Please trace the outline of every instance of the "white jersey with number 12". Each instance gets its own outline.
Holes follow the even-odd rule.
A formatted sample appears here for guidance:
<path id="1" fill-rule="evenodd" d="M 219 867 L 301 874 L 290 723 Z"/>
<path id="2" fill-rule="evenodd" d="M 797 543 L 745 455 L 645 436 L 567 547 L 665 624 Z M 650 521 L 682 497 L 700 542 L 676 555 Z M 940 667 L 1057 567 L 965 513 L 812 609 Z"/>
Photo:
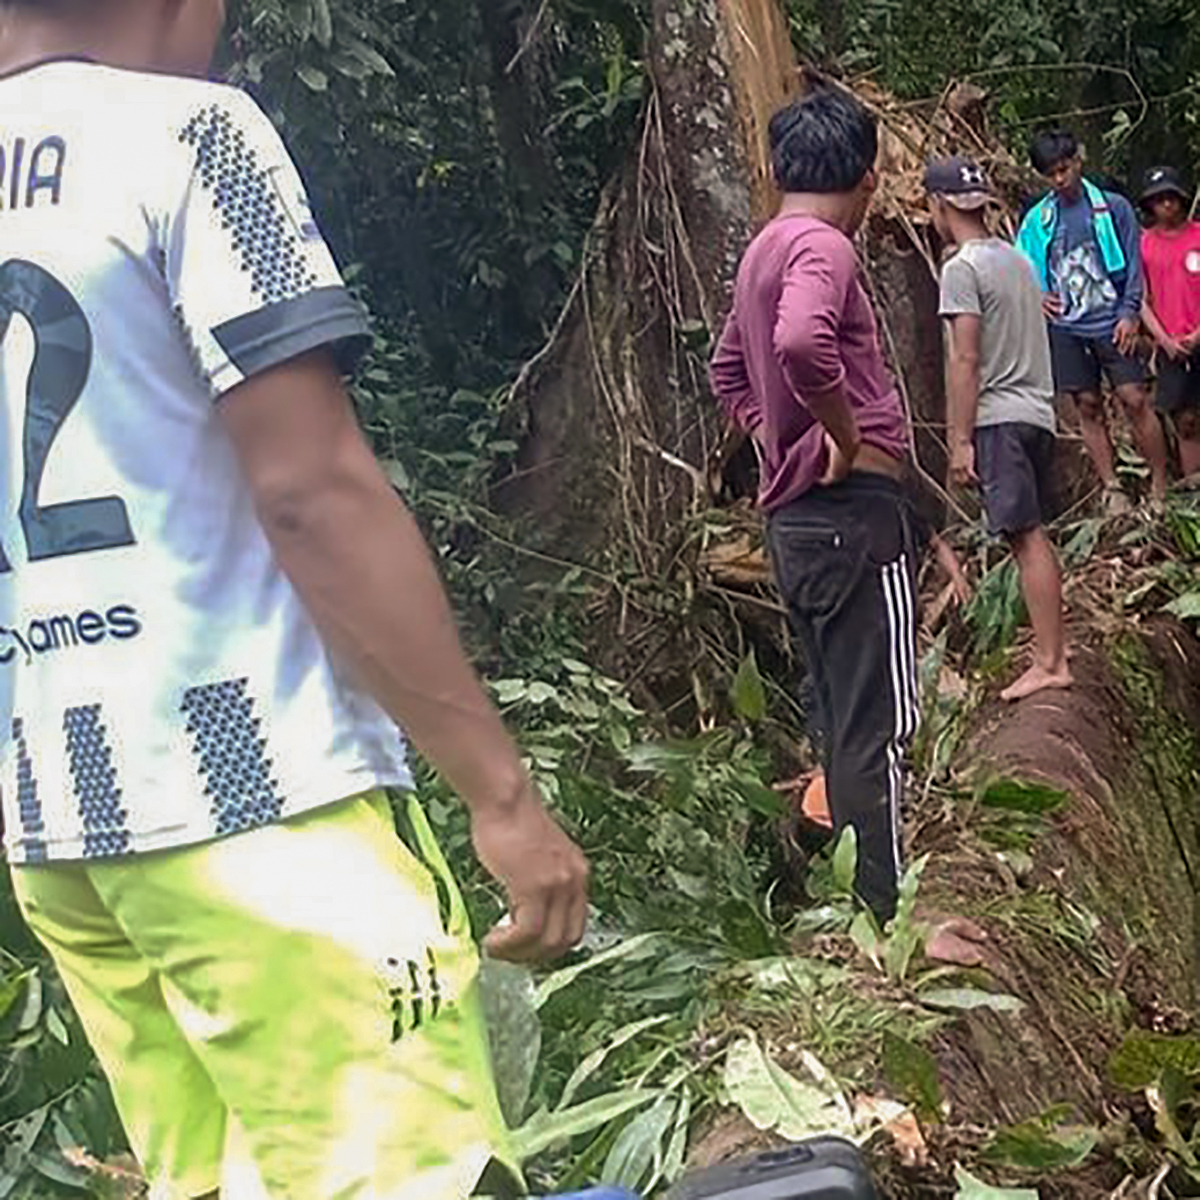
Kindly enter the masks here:
<path id="1" fill-rule="evenodd" d="M 122 855 L 190 844 L 276 821 L 376 786 L 410 783 L 401 735 L 382 711 L 340 674 L 271 551 L 217 413 L 224 394 L 247 378 L 311 349 L 327 346 L 348 369 L 371 340 L 361 309 L 346 291 L 311 214 L 300 178 L 271 124 L 245 93 L 220 85 L 63 60 L 46 62 L 0 79 L 0 632 L 0 729 L 6 850 L 16 864 Z"/>

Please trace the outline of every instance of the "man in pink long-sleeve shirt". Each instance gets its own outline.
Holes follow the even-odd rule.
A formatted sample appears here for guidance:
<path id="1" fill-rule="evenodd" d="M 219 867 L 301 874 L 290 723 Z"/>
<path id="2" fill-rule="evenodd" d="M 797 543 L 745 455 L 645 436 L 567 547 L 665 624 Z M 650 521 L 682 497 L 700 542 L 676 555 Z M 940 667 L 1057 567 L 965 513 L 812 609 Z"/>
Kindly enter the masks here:
<path id="1" fill-rule="evenodd" d="M 774 173 L 785 195 L 778 215 L 754 238 L 739 267 L 733 306 L 709 369 L 713 388 L 729 415 L 754 438 L 760 461 L 760 505 L 767 515 L 768 541 L 776 576 L 811 677 L 825 752 L 828 796 L 835 827 L 855 826 L 859 851 L 856 889 L 882 922 L 894 915 L 902 863 L 899 815 L 904 756 L 918 721 L 915 634 L 917 541 L 899 479 L 908 447 L 903 407 L 880 351 L 875 320 L 863 287 L 851 239 L 865 218 L 876 183 L 877 134 L 874 120 L 858 102 L 842 92 L 821 90 L 792 104 L 774 116 L 769 131 Z"/>

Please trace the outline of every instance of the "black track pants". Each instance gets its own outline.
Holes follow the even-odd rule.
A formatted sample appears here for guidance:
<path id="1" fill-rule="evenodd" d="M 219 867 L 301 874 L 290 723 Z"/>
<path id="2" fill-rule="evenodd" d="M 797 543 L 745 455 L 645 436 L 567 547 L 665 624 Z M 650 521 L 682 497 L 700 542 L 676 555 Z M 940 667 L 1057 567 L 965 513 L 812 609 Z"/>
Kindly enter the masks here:
<path id="1" fill-rule="evenodd" d="M 778 586 L 788 608 L 792 629 L 811 676 L 815 720 L 823 737 L 828 800 L 836 831 L 852 823 L 858 839 L 857 891 L 882 922 L 894 916 L 901 865 L 900 807 L 905 753 L 918 724 L 915 585 L 917 548 L 901 485 L 881 476 L 857 472 L 838 485 L 814 489 L 768 516 L 768 541 Z"/>

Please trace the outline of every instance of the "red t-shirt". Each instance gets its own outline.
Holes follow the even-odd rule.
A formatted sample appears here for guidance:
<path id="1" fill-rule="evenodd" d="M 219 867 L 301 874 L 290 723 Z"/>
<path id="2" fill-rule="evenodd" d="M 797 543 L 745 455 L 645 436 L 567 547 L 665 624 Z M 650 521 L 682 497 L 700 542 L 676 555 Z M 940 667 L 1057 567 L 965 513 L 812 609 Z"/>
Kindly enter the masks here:
<path id="1" fill-rule="evenodd" d="M 1181 338 L 1200 329 L 1200 222 L 1190 221 L 1177 231 L 1166 231 L 1159 228 L 1147 229 L 1142 236 L 1142 254 L 1151 307 L 1169 336 Z"/>

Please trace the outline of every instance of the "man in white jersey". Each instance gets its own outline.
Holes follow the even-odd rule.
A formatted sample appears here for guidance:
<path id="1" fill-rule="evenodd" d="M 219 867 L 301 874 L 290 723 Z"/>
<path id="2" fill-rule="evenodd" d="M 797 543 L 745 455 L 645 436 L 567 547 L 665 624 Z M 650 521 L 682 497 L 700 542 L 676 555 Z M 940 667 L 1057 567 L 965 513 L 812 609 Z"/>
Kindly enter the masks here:
<path id="1" fill-rule="evenodd" d="M 7 852 L 22 910 L 53 955 L 106 1072 L 154 1197 L 250 1196 L 454 1199 L 469 1193 L 490 1158 L 506 1156 L 476 992 L 477 961 L 457 892 L 418 806 L 410 802 L 399 840 L 382 788 L 411 784 L 399 725 L 465 799 L 480 860 L 506 888 L 513 922 L 488 938 L 494 954 L 519 960 L 558 953 L 581 938 L 586 911 L 584 858 L 550 818 L 460 648 L 444 593 L 414 522 L 394 494 L 358 430 L 341 378 L 369 344 L 369 332 L 314 224 L 296 168 L 264 115 L 244 93 L 203 80 L 224 18 L 223 0 L 0 0 L 0 627 L 0 725 Z"/>
<path id="2" fill-rule="evenodd" d="M 983 213 L 992 198 L 982 169 L 971 160 L 956 157 L 931 161 L 924 179 L 936 232 L 954 252 L 942 266 L 939 310 L 947 326 L 946 384 L 951 483 L 959 487 L 980 487 L 990 532 L 1006 539 L 1012 548 L 1034 635 L 1033 663 L 1000 695 L 1012 702 L 1048 688 L 1068 688 L 1072 681 L 1065 650 L 1061 574 L 1054 548 L 1042 524 L 1051 489 L 1056 427 L 1050 350 L 1041 309 L 1041 293 L 1030 263 L 1014 246 L 990 234 Z"/>

